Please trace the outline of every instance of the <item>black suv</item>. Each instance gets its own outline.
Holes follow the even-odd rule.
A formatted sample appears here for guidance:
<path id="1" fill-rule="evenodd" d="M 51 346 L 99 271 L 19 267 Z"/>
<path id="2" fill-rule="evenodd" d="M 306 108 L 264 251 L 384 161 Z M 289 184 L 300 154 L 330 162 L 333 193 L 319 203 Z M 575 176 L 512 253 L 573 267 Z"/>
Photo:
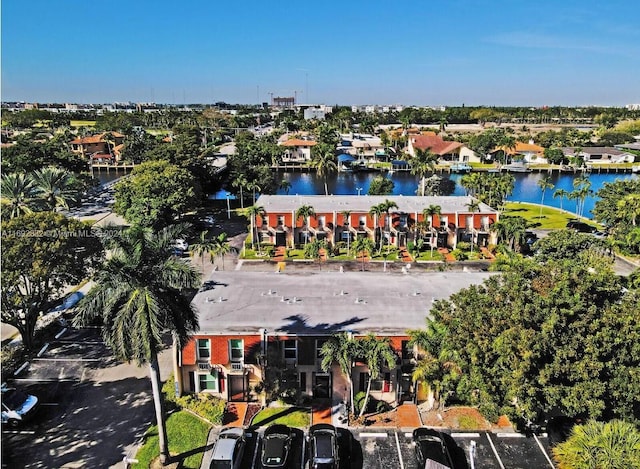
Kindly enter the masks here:
<path id="1" fill-rule="evenodd" d="M 339 455 L 338 436 L 335 426 L 328 424 L 316 424 L 309 429 L 309 433 L 310 469 L 339 469 Z"/>
<path id="2" fill-rule="evenodd" d="M 592 233 L 598 230 L 595 227 L 584 222 L 576 221 L 577 220 L 572 220 L 567 223 L 566 227 L 580 233 Z"/>

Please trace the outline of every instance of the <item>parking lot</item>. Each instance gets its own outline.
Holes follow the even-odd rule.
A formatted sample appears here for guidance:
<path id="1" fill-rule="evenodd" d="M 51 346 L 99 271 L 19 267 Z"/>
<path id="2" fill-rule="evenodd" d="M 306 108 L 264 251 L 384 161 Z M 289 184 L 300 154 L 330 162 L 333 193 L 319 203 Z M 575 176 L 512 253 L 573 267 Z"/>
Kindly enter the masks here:
<path id="1" fill-rule="evenodd" d="M 550 458 L 550 452 L 546 436 L 530 437 L 517 433 L 463 432 L 453 432 L 445 436 L 450 453 L 457 469 L 469 469 L 473 467 L 471 463 L 471 451 L 474 452 L 475 468 L 499 469 L 554 468 Z M 340 469 L 418 469 L 411 430 L 406 429 L 401 430 L 379 429 L 363 429 L 355 430 L 338 429 L 340 437 L 341 459 Z M 247 441 L 241 467 L 246 468 L 260 469 L 261 436 L 263 429 L 247 431 Z M 290 469 L 304 469 L 308 466 L 307 445 L 302 431 L 297 431 L 292 446 L 292 453 L 286 466 Z M 209 440 L 210 448 L 203 459 L 203 468 L 208 467 L 211 455 L 211 448 L 218 432 L 214 430 Z"/>
<path id="2" fill-rule="evenodd" d="M 73 468 L 78 467 L 122 467 L 121 461 L 125 455 L 132 457 L 137 443 L 153 418 L 153 408 L 147 367 L 138 367 L 134 364 L 121 364 L 115 361 L 96 329 L 67 329 L 59 333 L 20 374 L 7 382 L 8 386 L 20 389 L 39 398 L 40 407 L 31 421 L 16 429 L 2 428 L 2 466 L 10 468 L 33 467 Z M 164 378 L 171 367 L 169 354 L 160 357 Z"/>

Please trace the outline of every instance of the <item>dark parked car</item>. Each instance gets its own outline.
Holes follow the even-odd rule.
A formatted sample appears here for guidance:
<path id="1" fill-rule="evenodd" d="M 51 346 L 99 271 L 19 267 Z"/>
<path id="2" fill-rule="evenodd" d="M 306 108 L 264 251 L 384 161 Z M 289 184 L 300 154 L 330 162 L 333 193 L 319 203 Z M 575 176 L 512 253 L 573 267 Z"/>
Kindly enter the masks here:
<path id="1" fill-rule="evenodd" d="M 339 456 L 338 435 L 336 429 L 333 425 L 325 424 L 315 424 L 309 430 L 310 469 L 338 469 L 339 465 Z"/>
<path id="2" fill-rule="evenodd" d="M 285 425 L 274 424 L 268 427 L 264 433 L 263 437 L 262 456 L 262 465 L 266 468 L 281 468 L 286 466 L 293 436 L 291 428 Z"/>
<path id="3" fill-rule="evenodd" d="M 592 233 L 598 230 L 597 228 L 584 222 L 581 222 L 576 220 L 572 220 L 567 223 L 566 227 L 574 230 L 581 233 Z"/>
<path id="4" fill-rule="evenodd" d="M 454 468 L 449 451 L 445 443 L 445 439 L 441 432 L 427 428 L 418 428 L 413 431 L 413 439 L 415 446 L 416 457 L 420 468 L 431 468 L 435 469 Z"/>
<path id="5" fill-rule="evenodd" d="M 220 433 L 214 448 L 213 454 L 210 465 L 210 469 L 239 469 L 244 452 L 246 442 L 243 428 L 225 428 Z"/>

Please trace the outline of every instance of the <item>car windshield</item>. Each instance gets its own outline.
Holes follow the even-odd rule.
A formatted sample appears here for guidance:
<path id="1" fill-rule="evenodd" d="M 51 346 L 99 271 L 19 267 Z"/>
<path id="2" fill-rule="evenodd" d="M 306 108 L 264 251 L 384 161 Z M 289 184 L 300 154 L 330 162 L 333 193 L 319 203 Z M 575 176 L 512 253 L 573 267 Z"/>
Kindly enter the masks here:
<path id="1" fill-rule="evenodd" d="M 315 441 L 315 456 L 318 458 L 329 459 L 334 457 L 333 450 L 333 439 L 332 435 L 326 434 L 321 434 L 316 436 Z"/>
<path id="2" fill-rule="evenodd" d="M 284 462 L 286 455 L 286 447 L 287 435 L 275 434 L 276 435 L 271 435 L 264 440 L 264 462 L 268 464 L 278 464 Z"/>
<path id="3" fill-rule="evenodd" d="M 211 469 L 232 469 L 231 461 L 212 461 L 210 468 Z"/>
<path id="4" fill-rule="evenodd" d="M 27 396 L 25 393 L 12 389 L 7 391 L 2 394 L 2 400 L 5 405 L 11 409 L 16 409 L 20 407 L 27 400 Z"/>

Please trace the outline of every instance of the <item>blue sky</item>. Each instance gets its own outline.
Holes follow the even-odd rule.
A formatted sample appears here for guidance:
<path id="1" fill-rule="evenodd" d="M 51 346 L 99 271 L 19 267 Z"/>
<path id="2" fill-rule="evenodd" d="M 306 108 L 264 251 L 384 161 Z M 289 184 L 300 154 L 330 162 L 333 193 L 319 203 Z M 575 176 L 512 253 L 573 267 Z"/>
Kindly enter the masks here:
<path id="1" fill-rule="evenodd" d="M 2 0 L 2 101 L 76 102 L 153 101 L 162 103 L 205 102 L 255 103 L 269 100 L 269 92 L 282 96 L 297 94 L 299 102 L 334 104 L 475 105 L 623 105 L 640 101 L 640 0 L 533 0 L 447 0 L 435 1 L 372 0 L 268 1 L 164 0 Z"/>

